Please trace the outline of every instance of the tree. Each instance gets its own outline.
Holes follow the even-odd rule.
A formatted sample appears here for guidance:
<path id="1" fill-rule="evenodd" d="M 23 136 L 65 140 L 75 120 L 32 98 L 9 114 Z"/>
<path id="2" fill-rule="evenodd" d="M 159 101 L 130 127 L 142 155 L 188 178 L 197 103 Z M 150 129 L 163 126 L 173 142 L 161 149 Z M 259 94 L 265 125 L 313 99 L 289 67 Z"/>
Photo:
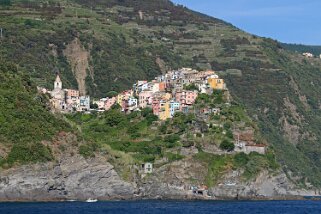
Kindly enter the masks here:
<path id="1" fill-rule="evenodd" d="M 142 108 L 141 113 L 143 117 L 147 117 L 149 115 L 153 114 L 153 109 L 152 109 L 148 107 L 143 109 Z"/>
<path id="2" fill-rule="evenodd" d="M 115 91 L 109 91 L 106 96 L 109 98 L 115 97 L 119 94 Z"/>
<path id="3" fill-rule="evenodd" d="M 125 117 L 122 113 L 116 110 L 111 110 L 106 113 L 106 118 L 105 116 L 106 121 L 106 124 L 112 127 L 118 126 L 120 123 L 124 122 L 126 118 Z"/>
<path id="4" fill-rule="evenodd" d="M 225 150 L 229 152 L 234 150 L 235 146 L 233 143 L 227 140 L 223 140 L 221 144 L 220 145 L 220 149 Z"/>
<path id="5" fill-rule="evenodd" d="M 90 106 L 91 109 L 98 109 L 98 104 L 96 103 L 91 103 Z"/>
<path id="6" fill-rule="evenodd" d="M 183 86 L 184 90 L 188 90 L 195 91 L 193 90 L 199 91 L 198 87 L 194 84 L 188 84 L 190 85 L 185 85 Z"/>
<path id="7" fill-rule="evenodd" d="M 11 0 L 0 0 L 0 6 L 11 6 Z"/>

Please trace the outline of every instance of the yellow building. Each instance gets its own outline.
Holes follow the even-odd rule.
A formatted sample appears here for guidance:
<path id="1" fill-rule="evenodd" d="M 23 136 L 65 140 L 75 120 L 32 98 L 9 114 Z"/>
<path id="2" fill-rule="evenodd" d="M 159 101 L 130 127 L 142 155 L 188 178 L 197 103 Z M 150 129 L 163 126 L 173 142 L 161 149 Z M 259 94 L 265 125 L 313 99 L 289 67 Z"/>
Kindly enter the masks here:
<path id="1" fill-rule="evenodd" d="M 120 105 L 122 105 L 122 101 L 125 99 L 126 101 L 129 97 L 133 96 L 133 91 L 131 90 L 127 90 L 129 91 L 123 91 L 122 93 L 118 94 L 116 98 L 116 102 Z"/>
<path id="2" fill-rule="evenodd" d="M 167 100 L 168 100 L 172 99 L 172 95 L 169 93 L 165 93 L 162 97 L 162 99 Z"/>
<path id="3" fill-rule="evenodd" d="M 159 119 L 164 121 L 165 120 L 169 119 L 170 117 L 171 119 L 170 110 L 170 102 L 161 102 L 160 105 Z"/>
<path id="4" fill-rule="evenodd" d="M 122 100 L 123 100 L 125 96 L 123 94 L 119 94 L 118 93 L 117 98 L 116 100 L 117 104 L 122 105 Z"/>
<path id="5" fill-rule="evenodd" d="M 224 90 L 225 88 L 225 84 L 223 79 L 209 77 L 207 81 L 211 88 L 218 90 Z"/>

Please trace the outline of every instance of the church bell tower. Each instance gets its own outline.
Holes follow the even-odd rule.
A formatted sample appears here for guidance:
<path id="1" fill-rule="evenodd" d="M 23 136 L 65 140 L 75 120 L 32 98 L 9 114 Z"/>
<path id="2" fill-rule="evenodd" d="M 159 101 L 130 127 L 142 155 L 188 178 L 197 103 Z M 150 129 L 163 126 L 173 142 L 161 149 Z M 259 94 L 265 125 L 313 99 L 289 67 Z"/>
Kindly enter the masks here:
<path id="1" fill-rule="evenodd" d="M 62 90 L 62 82 L 59 76 L 59 75 L 58 73 L 55 81 L 54 84 L 54 90 Z"/>

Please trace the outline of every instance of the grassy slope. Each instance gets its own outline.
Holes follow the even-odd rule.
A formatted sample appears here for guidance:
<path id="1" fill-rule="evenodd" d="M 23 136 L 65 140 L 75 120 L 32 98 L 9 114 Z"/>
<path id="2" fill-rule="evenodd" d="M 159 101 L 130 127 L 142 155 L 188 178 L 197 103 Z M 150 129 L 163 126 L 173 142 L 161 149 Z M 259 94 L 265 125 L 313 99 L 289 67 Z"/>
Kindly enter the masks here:
<path id="1" fill-rule="evenodd" d="M 1 80 L 0 90 L 0 147 L 9 153 L 3 157 L 0 157 L 1 165 L 13 164 L 17 162 L 23 163 L 53 160 L 50 149 L 41 144 L 40 141 L 45 140 L 50 140 L 58 132 L 62 130 L 70 130 L 69 126 L 66 123 L 52 115 L 47 108 L 46 102 L 48 101 L 46 97 L 38 95 L 35 87 L 28 76 L 19 73 L 14 65 L 3 62 L 0 63 L 0 82 Z"/>
<path id="2" fill-rule="evenodd" d="M 184 66 L 192 66 L 196 68 L 211 68 L 217 70 L 226 80 L 233 97 L 243 104 L 258 123 L 264 136 L 275 148 L 280 162 L 286 171 L 299 176 L 298 182 L 304 184 L 306 179 L 316 185 L 321 185 L 320 140 L 320 63 L 307 61 L 295 54 L 283 50 L 279 43 L 250 35 L 222 21 L 199 14 L 182 7 L 177 7 L 167 1 L 133 1 L 125 0 L 121 1 L 111 0 L 106 1 L 96 0 L 50 1 L 60 3 L 61 8 L 56 4 L 39 7 L 30 0 L 26 5 L 17 0 L 10 8 L 3 8 L 0 12 L 0 25 L 4 27 L 4 37 L 1 41 L 0 56 L 15 61 L 24 70 L 30 73 L 33 79 L 40 85 L 50 86 L 55 75 L 51 75 L 56 68 L 61 71 L 65 85 L 75 87 L 76 83 L 70 68 L 62 53 L 65 45 L 78 35 L 91 56 L 90 63 L 94 71 L 94 79 L 88 78 L 87 83 L 91 95 L 101 96 L 110 90 L 121 90 L 128 87 L 135 79 L 150 78 L 161 71 L 156 62 L 156 58 L 161 58 L 169 69 Z M 280 121 L 283 115 L 290 124 L 298 126 L 299 139 L 296 144 L 290 141 L 284 129 L 284 122 Z M 57 46 L 58 57 L 53 56 L 49 43 Z M 295 106 L 295 110 L 285 106 L 285 97 Z M 143 11 L 144 19 L 140 19 L 138 11 Z M 296 84 L 288 84 L 291 80 Z"/>

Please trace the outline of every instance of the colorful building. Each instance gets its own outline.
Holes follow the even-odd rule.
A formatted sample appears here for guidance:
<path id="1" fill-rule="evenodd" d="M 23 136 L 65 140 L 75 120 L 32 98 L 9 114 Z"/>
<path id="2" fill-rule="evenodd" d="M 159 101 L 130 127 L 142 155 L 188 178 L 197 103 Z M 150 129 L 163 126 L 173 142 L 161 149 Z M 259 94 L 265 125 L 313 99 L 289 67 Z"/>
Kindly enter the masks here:
<path id="1" fill-rule="evenodd" d="M 226 87 L 223 79 L 220 79 L 217 75 L 214 75 L 210 76 L 207 80 L 207 81 L 211 88 L 215 89 L 216 90 L 222 90 L 226 89 Z"/>
<path id="2" fill-rule="evenodd" d="M 106 102 L 105 103 L 104 109 L 107 111 L 111 109 L 111 108 L 116 102 L 116 97 L 111 97 L 113 98 L 107 98 Z"/>
<path id="3" fill-rule="evenodd" d="M 160 106 L 159 115 L 158 115 L 160 120 L 164 120 L 163 121 L 168 119 L 171 118 L 170 113 L 170 103 L 162 100 L 160 102 Z"/>
<path id="4" fill-rule="evenodd" d="M 126 100 L 131 96 L 133 96 L 133 90 L 126 90 L 128 91 L 124 91 L 117 95 L 116 100 L 118 105 L 119 103 L 120 107 L 122 105 L 122 101 L 125 100 Z"/>
<path id="5" fill-rule="evenodd" d="M 80 102 L 79 106 L 78 111 L 86 111 L 90 110 L 90 97 L 88 96 L 80 96 Z"/>
<path id="6" fill-rule="evenodd" d="M 157 116 L 159 116 L 160 108 L 160 100 L 162 99 L 157 98 L 153 98 L 152 104 L 153 114 Z"/>
<path id="7" fill-rule="evenodd" d="M 175 101 L 171 101 L 170 104 L 170 118 L 172 118 L 176 112 L 178 112 L 180 109 L 180 103 Z"/>
<path id="8" fill-rule="evenodd" d="M 128 113 L 126 112 L 130 112 L 136 110 L 138 106 L 138 101 L 135 97 L 131 96 L 126 99 L 123 99 L 121 106 L 122 107 L 122 111 Z"/>
<path id="9" fill-rule="evenodd" d="M 154 94 L 153 92 L 148 90 L 149 91 L 143 91 L 139 93 L 139 107 L 142 108 L 146 108 L 146 107 L 151 105 L 152 103 L 153 96 Z"/>
<path id="10" fill-rule="evenodd" d="M 166 83 L 164 82 L 159 82 L 159 90 L 160 92 L 164 92 L 166 89 Z"/>
<path id="11" fill-rule="evenodd" d="M 144 80 L 142 81 L 137 81 L 137 83 L 133 85 L 133 91 L 135 95 L 138 95 L 141 91 L 146 90 L 148 90 L 148 81 Z"/>
<path id="12" fill-rule="evenodd" d="M 192 105 L 194 104 L 196 99 L 198 95 L 198 92 L 196 91 L 183 90 L 181 91 L 177 91 L 175 95 L 176 102 L 177 101 L 181 103 L 181 104 L 188 105 Z"/>
<path id="13" fill-rule="evenodd" d="M 179 111 L 180 109 L 180 103 L 172 100 L 173 101 L 167 101 L 161 100 L 159 103 L 159 111 L 158 115 L 160 120 L 166 120 L 173 117 L 175 113 Z M 155 109 L 157 112 L 157 108 L 155 104 Z M 154 112 L 154 109 L 153 110 Z"/>
<path id="14" fill-rule="evenodd" d="M 80 104 L 79 92 L 78 90 L 70 89 L 65 89 L 65 96 L 67 109 L 73 110 L 74 109 L 78 109 Z"/>

